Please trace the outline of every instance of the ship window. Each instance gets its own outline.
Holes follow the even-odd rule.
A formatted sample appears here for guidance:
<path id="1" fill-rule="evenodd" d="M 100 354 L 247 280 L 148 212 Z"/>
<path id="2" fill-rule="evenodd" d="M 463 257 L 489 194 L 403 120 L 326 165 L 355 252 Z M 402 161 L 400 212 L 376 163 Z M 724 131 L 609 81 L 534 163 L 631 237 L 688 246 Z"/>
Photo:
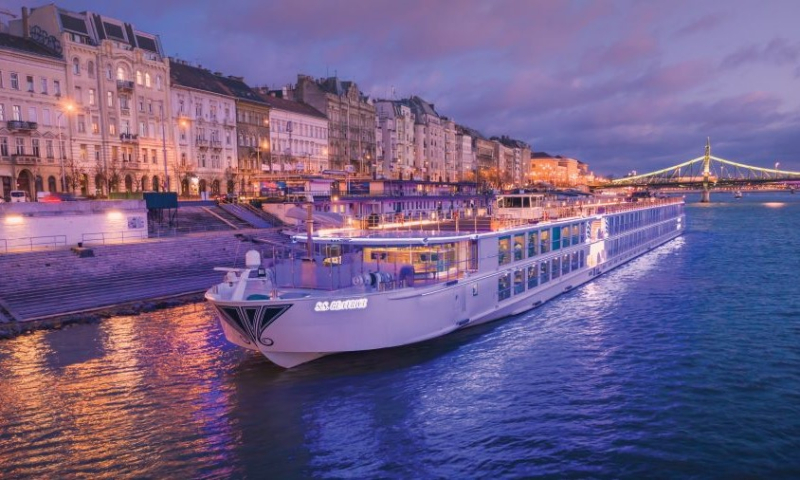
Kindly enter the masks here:
<path id="1" fill-rule="evenodd" d="M 528 267 L 528 288 L 530 289 L 536 287 L 538 284 L 538 279 L 539 273 L 538 264 L 534 263 Z"/>
<path id="2" fill-rule="evenodd" d="M 549 260 L 540 262 L 540 284 L 548 283 L 550 276 L 550 265 Z"/>
<path id="3" fill-rule="evenodd" d="M 560 275 L 561 261 L 561 257 L 556 257 L 551 260 L 552 270 L 552 279 L 557 279 Z"/>
<path id="4" fill-rule="evenodd" d="M 580 252 L 573 252 L 572 255 L 572 262 L 571 267 L 573 271 L 577 270 L 581 267 L 579 259 L 580 253 L 582 253 L 582 251 Z"/>
<path id="5" fill-rule="evenodd" d="M 523 259 L 524 245 L 524 234 L 514 234 L 514 261 L 518 261 Z"/>
<path id="6" fill-rule="evenodd" d="M 524 292 L 525 288 L 525 282 L 524 280 L 525 274 L 524 270 L 516 270 L 514 273 L 514 295 L 519 294 Z"/>
<path id="7" fill-rule="evenodd" d="M 565 248 L 570 246 L 570 228 L 569 226 L 565 226 L 561 228 L 561 232 L 562 248 Z"/>
<path id="8" fill-rule="evenodd" d="M 585 253 L 582 249 L 580 252 L 580 268 L 581 268 L 585 267 L 586 263 L 585 257 Z"/>
<path id="9" fill-rule="evenodd" d="M 533 257 L 538 254 L 536 250 L 538 243 L 538 231 L 532 231 L 528 233 L 528 258 Z"/>
<path id="10" fill-rule="evenodd" d="M 549 229 L 545 229 L 540 232 L 540 253 L 546 253 L 550 251 L 550 233 Z"/>
<path id="11" fill-rule="evenodd" d="M 572 225 L 572 242 L 571 240 L 572 245 L 577 245 L 581 242 L 580 235 L 581 228 L 581 224 L 576 224 Z"/>
<path id="12" fill-rule="evenodd" d="M 570 254 L 564 254 L 562 258 L 562 274 L 565 275 L 569 273 L 570 271 Z"/>
<path id="13" fill-rule="evenodd" d="M 510 275 L 509 273 L 503 273 L 498 279 L 498 300 L 503 300 L 509 298 L 511 294 Z"/>
<path id="14" fill-rule="evenodd" d="M 557 227 L 552 229 L 552 248 L 554 251 L 560 249 L 561 241 L 561 229 Z"/>
<path id="15" fill-rule="evenodd" d="M 504 236 L 499 238 L 498 243 L 498 264 L 502 265 L 506 264 L 510 262 L 510 236 Z"/>

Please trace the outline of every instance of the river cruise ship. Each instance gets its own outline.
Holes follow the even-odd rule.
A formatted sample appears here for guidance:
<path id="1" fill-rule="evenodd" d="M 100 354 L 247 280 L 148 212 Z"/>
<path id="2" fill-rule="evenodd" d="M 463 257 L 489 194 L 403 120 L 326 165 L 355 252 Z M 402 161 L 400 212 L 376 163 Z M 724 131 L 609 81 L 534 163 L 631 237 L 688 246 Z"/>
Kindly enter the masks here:
<path id="1" fill-rule="evenodd" d="M 685 227 L 683 198 L 651 198 L 634 201 L 601 198 L 569 202 L 552 200 L 536 194 L 498 195 L 489 217 L 456 218 L 444 224 L 432 222 L 383 224 L 367 229 L 314 230 L 310 208 L 307 230 L 292 234 L 292 248 L 263 244 L 246 253 L 244 268 L 218 268 L 225 273 L 224 281 L 212 287 L 204 296 L 217 312 L 226 338 L 236 345 L 258 351 L 279 366 L 290 368 L 329 354 L 396 347 L 435 338 L 454 331 L 530 310 L 680 235 Z"/>

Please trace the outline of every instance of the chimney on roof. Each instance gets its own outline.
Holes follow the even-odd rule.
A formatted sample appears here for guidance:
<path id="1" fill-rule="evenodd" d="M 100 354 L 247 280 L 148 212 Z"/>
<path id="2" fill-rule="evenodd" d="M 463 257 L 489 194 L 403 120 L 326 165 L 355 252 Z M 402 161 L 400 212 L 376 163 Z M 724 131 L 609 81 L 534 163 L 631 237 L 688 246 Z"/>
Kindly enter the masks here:
<path id="1" fill-rule="evenodd" d="M 29 38 L 30 36 L 29 16 L 29 12 L 27 7 L 22 7 L 22 22 L 23 38 Z"/>

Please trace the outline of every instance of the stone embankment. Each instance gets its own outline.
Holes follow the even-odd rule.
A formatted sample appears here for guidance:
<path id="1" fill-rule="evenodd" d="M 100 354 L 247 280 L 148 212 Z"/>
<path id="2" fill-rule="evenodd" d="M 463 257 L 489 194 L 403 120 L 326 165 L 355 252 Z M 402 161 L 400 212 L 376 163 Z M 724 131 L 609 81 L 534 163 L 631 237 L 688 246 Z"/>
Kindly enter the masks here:
<path id="1" fill-rule="evenodd" d="M 23 332 L 41 328 L 55 328 L 68 323 L 94 321 L 108 316 L 130 314 L 202 300 L 202 293 L 221 279 L 222 274 L 212 269 L 218 266 L 242 266 L 245 252 L 252 248 L 267 248 L 247 241 L 253 236 L 283 243 L 286 239 L 275 229 L 253 229 L 196 234 L 127 244 L 91 246 L 92 256 L 81 256 L 68 249 L 6 254 L 0 256 L 0 338 L 13 336 Z"/>

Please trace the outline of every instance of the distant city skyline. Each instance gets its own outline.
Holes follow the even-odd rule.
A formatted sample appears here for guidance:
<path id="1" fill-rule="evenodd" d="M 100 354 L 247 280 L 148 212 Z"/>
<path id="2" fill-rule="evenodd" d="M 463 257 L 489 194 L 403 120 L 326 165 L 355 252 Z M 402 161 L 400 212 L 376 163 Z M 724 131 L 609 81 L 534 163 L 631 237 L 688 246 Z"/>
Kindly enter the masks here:
<path id="1" fill-rule="evenodd" d="M 356 82 L 372 98 L 399 98 L 417 95 L 434 104 L 439 113 L 490 136 L 507 135 L 532 144 L 532 150 L 576 158 L 589 164 L 594 172 L 620 176 L 631 170 L 642 172 L 662 168 L 702 155 L 706 137 L 710 137 L 714 155 L 754 165 L 800 171 L 799 103 L 795 85 L 800 74 L 800 36 L 794 22 L 800 12 L 800 4 L 788 1 L 670 2 L 601 1 L 595 2 L 453 2 L 311 1 L 283 2 L 233 1 L 111 2 L 68 0 L 54 3 L 73 11 L 88 10 L 129 21 L 141 30 L 159 35 L 167 54 L 228 75 L 242 75 L 249 85 L 279 88 L 296 80 L 298 73 L 321 77 L 336 75 Z M 7 0 L 4 7 L 19 16 L 21 6 L 34 7 L 54 2 Z"/>

